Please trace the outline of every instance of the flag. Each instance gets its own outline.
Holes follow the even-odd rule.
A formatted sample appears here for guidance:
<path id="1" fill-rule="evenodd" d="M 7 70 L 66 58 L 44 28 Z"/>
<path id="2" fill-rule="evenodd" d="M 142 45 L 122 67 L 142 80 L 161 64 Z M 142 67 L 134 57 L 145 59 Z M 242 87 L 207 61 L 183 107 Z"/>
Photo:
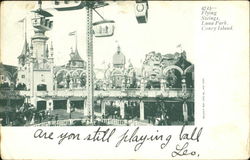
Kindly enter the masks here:
<path id="1" fill-rule="evenodd" d="M 23 23 L 25 19 L 24 17 L 23 19 L 22 19 L 17 22 L 22 23 Z"/>
<path id="2" fill-rule="evenodd" d="M 177 44 L 177 48 L 181 47 L 181 44 L 179 44 L 178 46 Z"/>
<path id="3" fill-rule="evenodd" d="M 176 47 L 178 51 L 176 52 L 181 53 L 183 52 L 182 47 L 182 45 L 180 44 L 178 45 L 176 46 L 178 47 Z"/>
<path id="4" fill-rule="evenodd" d="M 70 32 L 69 35 L 70 36 L 76 35 L 76 31 L 72 31 L 74 32 Z"/>

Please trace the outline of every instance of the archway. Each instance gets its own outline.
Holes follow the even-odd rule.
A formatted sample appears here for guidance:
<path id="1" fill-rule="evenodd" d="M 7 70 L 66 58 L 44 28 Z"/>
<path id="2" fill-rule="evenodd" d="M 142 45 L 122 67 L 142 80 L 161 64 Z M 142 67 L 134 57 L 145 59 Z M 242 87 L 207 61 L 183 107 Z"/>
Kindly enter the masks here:
<path id="1" fill-rule="evenodd" d="M 121 88 L 123 79 L 123 75 L 121 71 L 119 70 L 114 70 L 111 75 L 112 85 L 112 87 L 117 88 Z"/>
<path id="2" fill-rule="evenodd" d="M 140 116 L 140 106 L 138 102 L 128 101 L 127 105 L 126 103 L 125 106 L 125 118 L 128 119 L 132 119 L 136 117 L 139 118 Z"/>
<path id="3" fill-rule="evenodd" d="M 164 78 L 166 81 L 166 87 L 173 88 L 181 88 L 181 83 L 183 72 L 183 71 L 180 67 L 176 66 L 168 66 L 170 67 L 166 67 L 163 71 Z"/>
<path id="4" fill-rule="evenodd" d="M 190 66 L 189 67 L 185 69 L 184 73 L 186 78 L 186 82 L 187 88 L 194 88 L 194 66 L 192 65 Z"/>
<path id="5" fill-rule="evenodd" d="M 54 109 L 54 110 L 57 109 L 65 109 L 66 111 L 67 107 L 67 100 L 55 100 L 53 101 Z"/>
<path id="6" fill-rule="evenodd" d="M 71 75 L 70 71 L 69 71 L 66 69 L 62 69 L 56 72 L 56 76 L 55 76 L 57 84 L 56 83 L 57 87 L 58 88 L 69 88 L 69 84 Z"/>
<path id="7" fill-rule="evenodd" d="M 37 101 L 37 109 L 38 111 L 42 110 L 46 110 L 46 101 Z"/>
<path id="8" fill-rule="evenodd" d="M 127 75 L 127 84 L 128 88 L 136 88 L 137 86 L 137 81 L 134 69 L 133 69 L 129 70 L 129 71 Z"/>
<path id="9" fill-rule="evenodd" d="M 22 83 L 18 83 L 16 87 L 16 90 L 26 90 L 26 84 Z"/>

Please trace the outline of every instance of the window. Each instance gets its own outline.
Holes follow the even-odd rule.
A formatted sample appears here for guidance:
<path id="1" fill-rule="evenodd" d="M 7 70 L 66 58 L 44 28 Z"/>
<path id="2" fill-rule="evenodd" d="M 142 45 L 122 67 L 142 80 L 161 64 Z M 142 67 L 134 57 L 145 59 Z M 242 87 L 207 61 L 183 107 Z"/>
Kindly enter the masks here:
<path id="1" fill-rule="evenodd" d="M 21 78 L 25 78 L 25 75 L 21 75 Z"/>
<path id="2" fill-rule="evenodd" d="M 47 89 L 47 85 L 43 84 L 39 84 L 38 86 L 37 84 L 37 91 L 46 91 Z"/>

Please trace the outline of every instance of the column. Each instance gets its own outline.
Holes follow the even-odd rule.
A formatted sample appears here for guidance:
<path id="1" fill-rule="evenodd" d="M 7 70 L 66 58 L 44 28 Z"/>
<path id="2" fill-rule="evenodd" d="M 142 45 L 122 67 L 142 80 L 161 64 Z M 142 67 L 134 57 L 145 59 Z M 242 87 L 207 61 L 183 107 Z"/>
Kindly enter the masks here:
<path id="1" fill-rule="evenodd" d="M 74 87 L 73 88 L 74 81 L 73 83 L 73 78 L 70 78 L 69 87 L 69 89 L 73 89 Z"/>
<path id="2" fill-rule="evenodd" d="M 63 79 L 64 84 L 64 88 L 67 88 L 68 81 L 67 80 L 67 76 L 64 76 L 64 81 Z"/>
<path id="3" fill-rule="evenodd" d="M 54 79 L 54 87 L 55 85 L 54 90 L 57 91 L 57 81 L 58 80 Z"/>
<path id="4" fill-rule="evenodd" d="M 101 114 L 104 115 L 105 115 L 105 110 L 106 102 L 103 100 L 101 103 Z"/>
<path id="5" fill-rule="evenodd" d="M 50 99 L 46 101 L 46 110 L 53 110 L 53 101 L 54 100 Z"/>
<path id="6" fill-rule="evenodd" d="M 145 88 L 144 84 L 144 82 L 145 84 L 144 79 L 141 79 L 140 87 L 141 91 L 144 91 L 144 86 Z"/>
<path id="7" fill-rule="evenodd" d="M 88 114 L 87 100 L 85 98 L 84 100 L 84 116 L 87 116 Z"/>
<path id="8" fill-rule="evenodd" d="M 112 80 L 110 80 L 108 86 L 109 86 L 108 89 L 112 89 Z"/>
<path id="9" fill-rule="evenodd" d="M 123 77 L 121 89 L 123 91 L 125 91 L 126 85 L 125 79 Z"/>
<path id="10" fill-rule="evenodd" d="M 142 101 L 140 101 L 140 120 L 144 120 L 144 102 Z"/>
<path id="11" fill-rule="evenodd" d="M 71 109 L 70 103 L 70 99 L 67 99 L 67 113 L 70 113 L 70 107 Z"/>
<path id="12" fill-rule="evenodd" d="M 184 102 L 183 105 L 183 112 L 184 122 L 187 122 L 188 120 L 188 107 L 186 102 Z"/>
<path id="13" fill-rule="evenodd" d="M 76 79 L 77 83 L 77 88 L 80 88 L 80 83 L 81 85 L 80 80 L 80 78 L 78 78 Z"/>
<path id="14" fill-rule="evenodd" d="M 184 75 L 183 74 L 181 83 L 182 85 L 182 91 L 184 95 L 186 92 L 186 80 Z"/>
<path id="15" fill-rule="evenodd" d="M 125 105 L 124 101 L 120 101 L 120 113 L 122 120 L 125 116 Z"/>
<path id="16" fill-rule="evenodd" d="M 165 91 L 165 88 L 166 80 L 162 79 L 161 80 L 161 91 Z"/>
<path id="17" fill-rule="evenodd" d="M 31 58 L 30 69 L 30 73 L 29 71 L 30 77 L 30 84 L 29 82 L 30 86 L 30 95 L 31 97 L 34 96 L 34 75 L 33 66 L 34 68 L 33 63 L 33 58 Z"/>
<path id="18" fill-rule="evenodd" d="M 104 82 L 103 86 L 103 90 L 105 90 L 106 92 L 107 88 L 107 82 Z"/>

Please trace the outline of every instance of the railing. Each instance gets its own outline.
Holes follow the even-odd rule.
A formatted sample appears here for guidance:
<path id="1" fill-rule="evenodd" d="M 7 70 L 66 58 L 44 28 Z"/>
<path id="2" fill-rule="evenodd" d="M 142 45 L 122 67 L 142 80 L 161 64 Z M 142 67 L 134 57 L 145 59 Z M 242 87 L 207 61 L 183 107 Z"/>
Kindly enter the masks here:
<path id="1" fill-rule="evenodd" d="M 136 121 L 132 121 L 130 124 L 130 126 L 153 126 L 153 124 L 146 123 L 144 122 Z"/>
<path id="2" fill-rule="evenodd" d="M 101 119 L 100 121 L 108 125 L 117 126 L 152 126 L 152 124 L 147 123 L 134 120 L 115 119 Z M 88 120 L 84 119 L 68 119 L 66 120 L 50 121 L 37 124 L 31 125 L 29 126 L 69 126 L 73 124 L 73 121 L 83 121 L 81 122 L 85 121 L 85 122 Z"/>
<path id="3" fill-rule="evenodd" d="M 102 119 L 101 121 L 106 124 L 110 125 L 123 126 L 128 124 L 127 120 L 112 119 Z"/>
<path id="4" fill-rule="evenodd" d="M 71 119 L 69 120 L 68 118 L 67 120 L 63 120 L 53 121 L 55 120 L 51 121 L 45 122 L 37 124 L 36 124 L 30 126 L 69 126 L 74 122 L 72 121 L 81 120 L 83 119 Z"/>
<path id="5" fill-rule="evenodd" d="M 131 89 L 123 91 L 121 90 L 113 90 L 101 91 L 99 90 L 94 92 L 94 96 L 97 97 L 159 97 L 157 96 L 164 97 L 183 97 L 184 95 L 181 88 L 167 88 L 163 90 L 148 89 L 143 91 L 142 91 L 139 89 Z M 46 96 L 50 96 L 69 97 L 73 96 L 78 97 L 85 97 L 88 95 L 87 94 L 86 90 L 78 90 L 80 89 L 74 90 L 67 89 L 63 90 L 61 88 L 60 90 L 48 92 L 49 91 L 36 91 L 34 95 L 42 97 Z M 192 88 L 188 88 L 186 91 L 186 95 L 185 96 L 189 97 L 193 97 L 194 95 L 193 90 Z M 20 95 L 27 96 L 31 95 L 30 94 L 30 91 L 19 91 Z"/>
<path id="6" fill-rule="evenodd" d="M 20 98 L 20 91 L 13 90 L 7 89 L 1 89 L 0 92 L 0 99 L 16 98 Z"/>

